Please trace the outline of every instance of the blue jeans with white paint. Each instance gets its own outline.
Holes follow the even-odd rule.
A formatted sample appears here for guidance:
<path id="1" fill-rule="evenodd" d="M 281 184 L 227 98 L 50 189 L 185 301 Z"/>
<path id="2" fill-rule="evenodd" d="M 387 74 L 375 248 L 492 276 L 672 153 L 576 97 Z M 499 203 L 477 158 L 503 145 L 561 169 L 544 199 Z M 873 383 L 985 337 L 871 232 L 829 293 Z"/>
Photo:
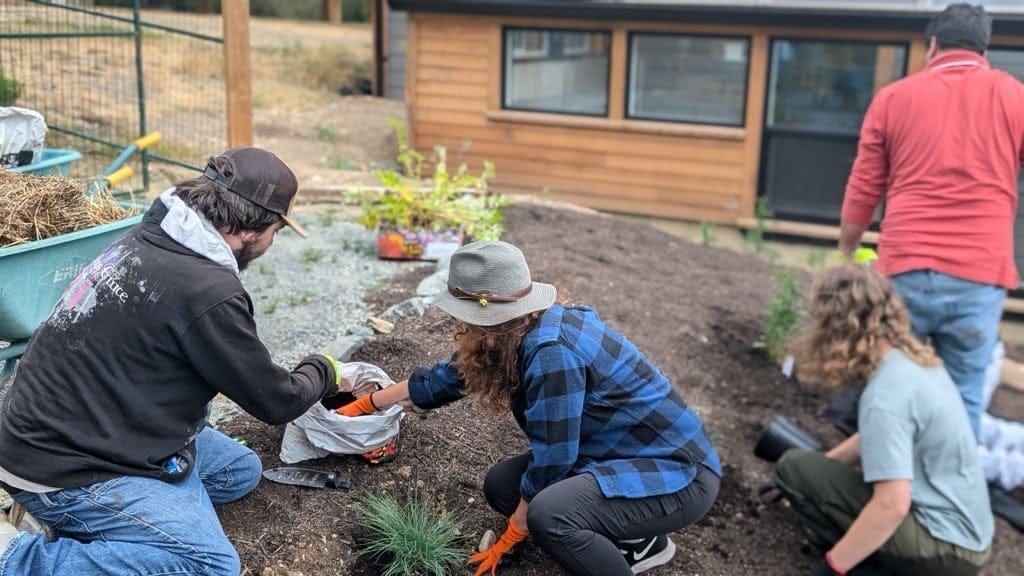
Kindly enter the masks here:
<path id="1" fill-rule="evenodd" d="M 176 483 L 134 476 L 124 476 L 89 486 L 39 494 L 20 492 L 14 497 L 30 514 L 53 528 L 57 539 L 47 544 L 39 534 L 18 536 L 0 558 L 0 575 L 106 576 L 111 575 L 167 576 L 174 575 L 237 576 L 240 570 L 239 556 L 224 533 L 213 506 L 239 499 L 255 488 L 261 476 L 262 464 L 255 453 L 211 428 L 205 428 L 196 439 L 196 465 L 191 474 Z"/>
<path id="2" fill-rule="evenodd" d="M 930 270 L 906 272 L 890 278 L 893 287 L 901 294 L 910 312 L 913 333 L 923 341 L 931 343 L 961 393 L 975 437 L 979 435 L 981 414 L 983 410 L 984 375 L 999 337 L 999 323 L 1007 291 L 1003 288 L 961 279 Z"/>

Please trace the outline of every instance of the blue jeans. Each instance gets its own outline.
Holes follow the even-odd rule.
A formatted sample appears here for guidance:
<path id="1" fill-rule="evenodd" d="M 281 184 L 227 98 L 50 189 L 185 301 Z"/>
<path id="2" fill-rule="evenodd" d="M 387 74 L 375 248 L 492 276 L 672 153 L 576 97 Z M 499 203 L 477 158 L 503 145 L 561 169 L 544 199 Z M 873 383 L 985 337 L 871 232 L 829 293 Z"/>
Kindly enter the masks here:
<path id="1" fill-rule="evenodd" d="M 901 294 L 910 312 L 913 333 L 923 341 L 931 343 L 960 392 L 975 436 L 979 436 L 981 414 L 984 410 L 983 403 L 984 376 L 998 339 L 1002 308 L 1007 292 L 1004 288 L 960 279 L 930 270 L 918 270 L 894 276 L 890 280 L 894 288 Z"/>
<path id="2" fill-rule="evenodd" d="M 39 534 L 18 536 L 0 558 L 0 576 L 31 575 L 80 576 L 118 575 L 160 576 L 175 575 L 236 576 L 240 570 L 239 556 L 224 533 L 213 506 L 239 499 L 255 488 L 261 476 L 262 464 L 255 453 L 211 428 L 205 428 L 196 439 L 196 464 L 191 474 L 175 483 L 137 476 L 123 476 L 88 486 L 40 494 L 21 492 L 14 497 L 25 510 L 54 530 L 56 539 L 47 544 Z"/>

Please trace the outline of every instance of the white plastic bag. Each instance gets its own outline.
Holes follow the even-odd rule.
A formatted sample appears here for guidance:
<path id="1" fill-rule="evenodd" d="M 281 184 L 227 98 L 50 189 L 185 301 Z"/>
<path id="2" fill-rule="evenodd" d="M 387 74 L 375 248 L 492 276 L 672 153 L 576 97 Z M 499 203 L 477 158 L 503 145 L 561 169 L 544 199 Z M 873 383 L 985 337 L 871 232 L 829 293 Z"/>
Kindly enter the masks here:
<path id="1" fill-rule="evenodd" d="M 283 463 L 290 464 L 305 460 L 324 457 L 330 454 L 361 454 L 380 447 L 398 435 L 400 421 L 404 414 L 402 407 L 395 405 L 382 412 L 356 417 L 343 416 L 317 402 L 304 414 L 286 425 L 279 456 Z M 383 388 L 394 384 L 393 380 L 377 366 L 360 362 L 349 362 L 340 365 L 345 384 L 342 391 L 365 391 L 369 388 Z"/>
<path id="2" fill-rule="evenodd" d="M 47 128 L 43 117 L 40 113 L 33 110 L 17 107 L 0 107 L 0 168 L 11 168 L 40 161 Z"/>

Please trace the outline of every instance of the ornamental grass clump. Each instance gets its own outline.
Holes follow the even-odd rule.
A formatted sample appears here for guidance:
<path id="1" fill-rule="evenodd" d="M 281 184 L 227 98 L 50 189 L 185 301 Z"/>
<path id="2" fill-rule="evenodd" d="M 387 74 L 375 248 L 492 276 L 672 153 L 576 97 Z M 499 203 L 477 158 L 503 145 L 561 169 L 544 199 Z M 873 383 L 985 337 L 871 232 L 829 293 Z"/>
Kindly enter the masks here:
<path id="1" fill-rule="evenodd" d="M 395 495 L 369 493 L 356 500 L 353 507 L 365 531 L 361 536 L 362 546 L 353 554 L 358 557 L 368 557 L 383 568 L 381 576 L 407 576 L 426 574 L 444 576 L 459 573 L 465 562 L 466 555 L 461 545 L 464 540 L 459 515 L 445 509 L 435 496 L 410 490 L 403 499 Z"/>

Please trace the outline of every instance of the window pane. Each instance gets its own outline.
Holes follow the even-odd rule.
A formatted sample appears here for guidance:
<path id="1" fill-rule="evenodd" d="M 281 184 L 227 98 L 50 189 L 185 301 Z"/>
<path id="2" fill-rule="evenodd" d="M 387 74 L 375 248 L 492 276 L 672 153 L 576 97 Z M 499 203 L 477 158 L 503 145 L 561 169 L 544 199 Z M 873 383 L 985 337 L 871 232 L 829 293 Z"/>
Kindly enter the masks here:
<path id="1" fill-rule="evenodd" d="M 608 63 L 609 34 L 604 33 L 565 31 L 508 29 L 505 38 L 505 85 L 504 108 L 605 116 L 607 111 Z"/>
<path id="2" fill-rule="evenodd" d="M 1001 70 L 1024 82 L 1024 49 L 995 49 L 989 48 L 987 57 L 992 68 Z M 1014 250 L 1018 257 L 1018 268 L 1024 263 L 1024 238 L 1024 203 L 1020 203 L 1018 210 L 1018 223 L 1016 227 L 1015 237 L 1019 246 Z M 1019 193 L 1024 194 L 1024 172 L 1020 172 L 1018 180 Z M 1024 285 L 1024 279 L 1021 284 Z"/>
<path id="3" fill-rule="evenodd" d="M 745 39 L 635 34 L 632 38 L 628 103 L 628 117 L 732 125 L 743 125 L 749 42 Z"/>
<path id="4" fill-rule="evenodd" d="M 987 56 L 991 67 L 997 69 L 1002 70 L 1010 74 L 1022 82 L 1024 82 L 1024 49 L 989 49 Z"/>
<path id="5" fill-rule="evenodd" d="M 866 43 L 775 40 L 772 47 L 772 71 L 770 80 L 768 126 L 780 128 L 805 128 L 837 133 L 858 134 L 863 116 L 874 95 L 884 86 L 902 77 L 905 69 L 906 50 L 904 46 Z"/>

